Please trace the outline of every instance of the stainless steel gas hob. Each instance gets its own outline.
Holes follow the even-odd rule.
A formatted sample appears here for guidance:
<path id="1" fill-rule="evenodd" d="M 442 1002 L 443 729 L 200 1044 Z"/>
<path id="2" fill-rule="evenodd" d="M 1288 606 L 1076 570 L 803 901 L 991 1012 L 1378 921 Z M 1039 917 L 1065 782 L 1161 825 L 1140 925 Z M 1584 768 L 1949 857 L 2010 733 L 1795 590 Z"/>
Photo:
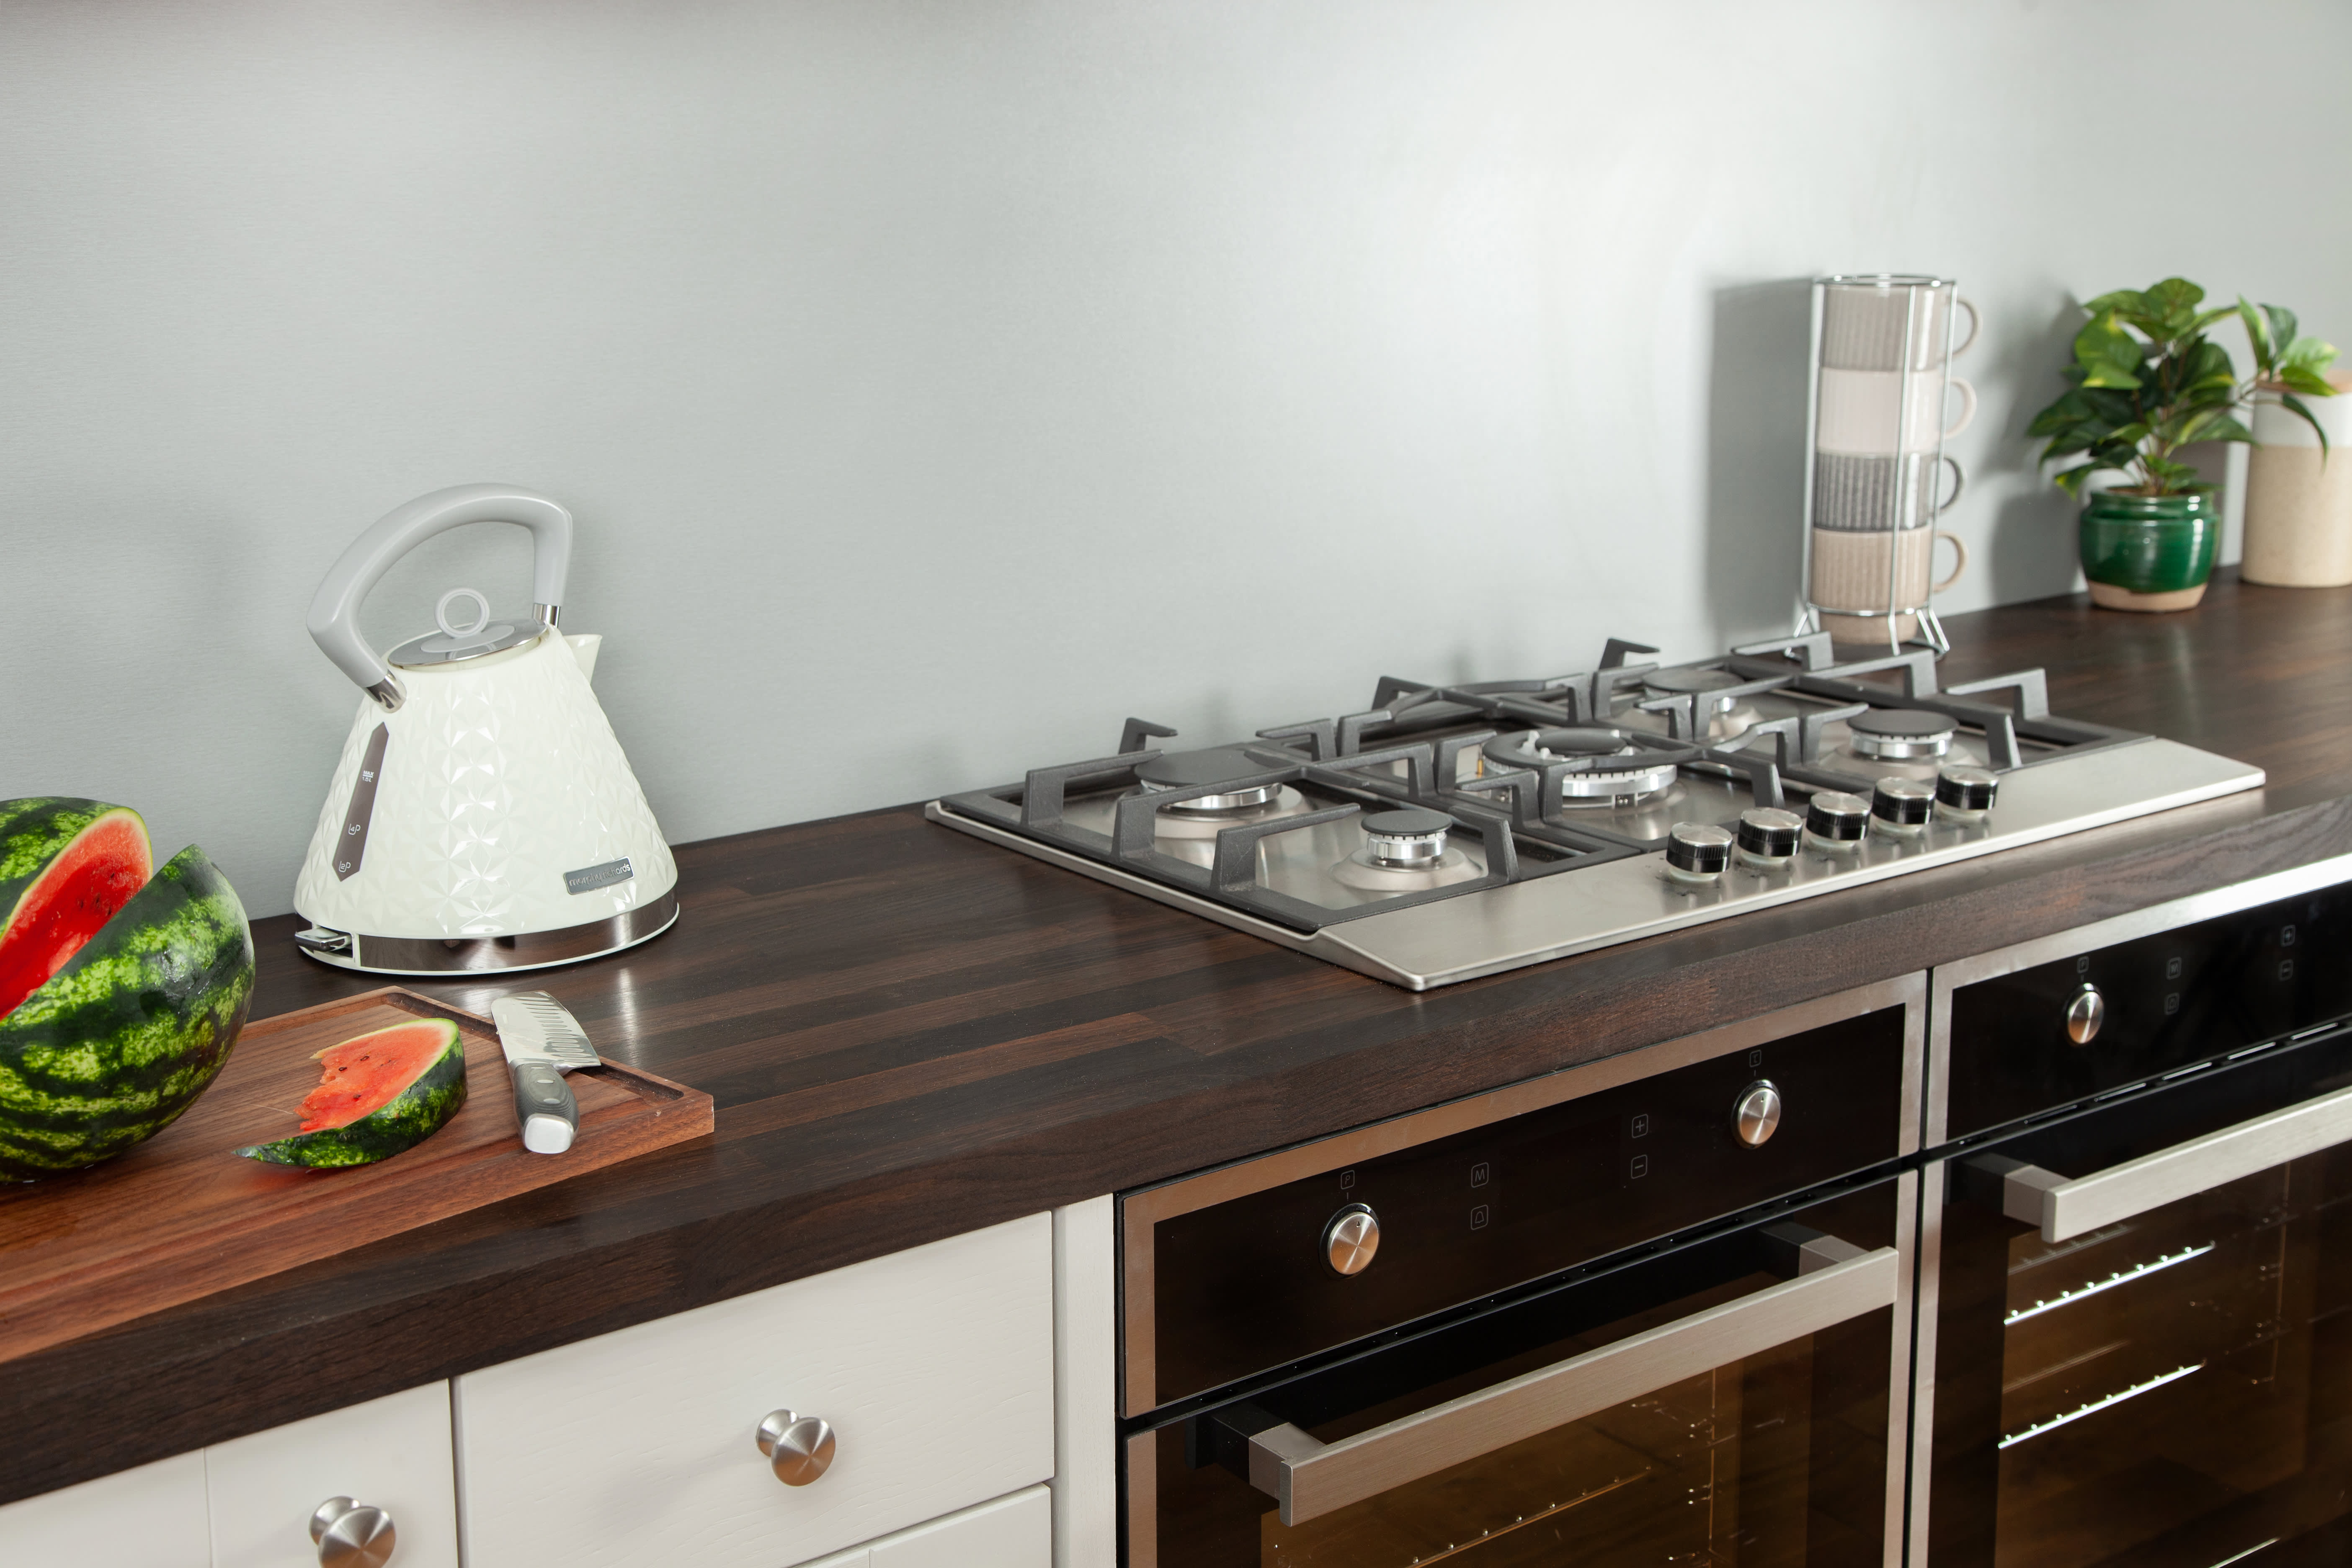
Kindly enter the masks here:
<path id="1" fill-rule="evenodd" d="M 1628 660 L 1657 650 L 1612 638 L 1596 669 L 1551 679 L 1449 686 L 1383 677 L 1364 712 L 1263 730 L 1242 742 L 1179 750 L 1170 728 L 1129 718 L 1115 755 L 1031 771 L 1023 782 L 929 802 L 931 820 L 1404 987 L 1423 990 L 2101 826 L 2262 785 L 2261 770 L 2162 739 L 2052 716 L 2041 669 L 1944 688 L 1926 650 L 1837 664 L 1826 635 L 1743 646 L 1723 658 L 1674 666 Z"/>

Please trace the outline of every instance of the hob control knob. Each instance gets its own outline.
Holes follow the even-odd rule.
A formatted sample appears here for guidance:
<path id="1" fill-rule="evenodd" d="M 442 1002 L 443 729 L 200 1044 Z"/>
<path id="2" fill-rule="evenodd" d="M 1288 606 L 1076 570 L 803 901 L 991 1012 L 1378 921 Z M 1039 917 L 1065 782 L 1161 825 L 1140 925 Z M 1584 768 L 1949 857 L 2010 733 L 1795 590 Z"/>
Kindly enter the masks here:
<path id="1" fill-rule="evenodd" d="M 1665 853 L 1670 873 L 1681 880 L 1704 881 L 1716 879 L 1729 866 L 1734 837 L 1721 826 L 1705 824 L 1677 823 L 1669 831 Z"/>
<path id="2" fill-rule="evenodd" d="M 1779 808 L 1755 807 L 1743 811 L 1738 824 L 1737 836 L 1739 857 L 1745 863 L 1760 868 L 1777 868 L 1788 866 L 1797 852 L 1803 823 L 1795 814 Z"/>
<path id="3" fill-rule="evenodd" d="M 1370 1265 L 1378 1250 L 1381 1232 L 1377 1217 L 1368 1205 L 1354 1203 L 1341 1209 L 1327 1223 L 1322 1235 L 1323 1254 L 1328 1266 L 1339 1276 L 1356 1276 Z"/>
<path id="4" fill-rule="evenodd" d="M 1970 765 L 1957 765 L 1942 769 L 1936 784 L 1936 797 L 1939 806 L 1948 814 L 1965 820 L 1979 819 L 1993 808 L 1999 787 L 1999 776 L 1990 770 Z"/>
<path id="5" fill-rule="evenodd" d="M 1780 1122 L 1783 1108 L 1780 1093 L 1771 1081 L 1759 1079 L 1741 1090 L 1733 1108 L 1733 1126 L 1735 1134 L 1744 1145 L 1753 1148 L 1761 1146 L 1772 1137 Z"/>
<path id="6" fill-rule="evenodd" d="M 1804 837 L 1815 849 L 1832 854 L 1848 854 L 1858 848 L 1865 837 L 1870 816 L 1870 804 L 1855 795 L 1823 790 L 1813 795 L 1808 804 L 1804 824 Z"/>
<path id="7" fill-rule="evenodd" d="M 1892 776 L 1877 781 L 1874 787 L 1871 808 L 1876 830 L 1900 837 L 1914 837 L 1923 832 L 1932 818 L 1936 795 L 1934 787 L 1923 780 L 1901 776 Z"/>
<path id="8" fill-rule="evenodd" d="M 2094 984 L 2084 984 L 2071 999 L 2065 1012 L 2065 1026 L 2068 1037 L 2076 1046 L 2087 1045 L 2098 1035 L 2104 1024 L 2105 1009 L 2103 995 Z"/>

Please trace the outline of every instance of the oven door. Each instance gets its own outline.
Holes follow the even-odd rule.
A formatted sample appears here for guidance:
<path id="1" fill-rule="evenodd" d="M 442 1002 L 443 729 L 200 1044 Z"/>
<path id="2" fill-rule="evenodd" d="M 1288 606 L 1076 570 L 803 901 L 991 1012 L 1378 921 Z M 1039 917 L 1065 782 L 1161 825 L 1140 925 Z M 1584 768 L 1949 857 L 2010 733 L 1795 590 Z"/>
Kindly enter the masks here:
<path id="1" fill-rule="evenodd" d="M 1581 1568 L 1685 1562 L 1878 1568 L 1897 1559 L 1903 1456 L 1889 1454 L 1887 1433 L 1903 1430 L 1909 1372 L 1915 1175 L 1906 1173 L 1690 1244 L 1657 1243 L 1632 1262 L 1597 1265 L 1563 1283 L 1491 1303 L 1218 1405 L 1129 1435 L 1126 1454 L 1127 1560 L 1132 1568 L 1402 1567 L 1444 1562 L 1482 1568 L 1575 1562 Z"/>
<path id="2" fill-rule="evenodd" d="M 1926 1169 L 1920 1364 L 1933 1373 L 1919 1400 L 1927 1506 L 1913 1508 L 1914 1557 L 1936 1568 L 2133 1565 L 2137 1568 L 2267 1568 L 2352 1561 L 2352 1032 L 2252 1054 L 2060 1121 L 1930 1163 Z"/>

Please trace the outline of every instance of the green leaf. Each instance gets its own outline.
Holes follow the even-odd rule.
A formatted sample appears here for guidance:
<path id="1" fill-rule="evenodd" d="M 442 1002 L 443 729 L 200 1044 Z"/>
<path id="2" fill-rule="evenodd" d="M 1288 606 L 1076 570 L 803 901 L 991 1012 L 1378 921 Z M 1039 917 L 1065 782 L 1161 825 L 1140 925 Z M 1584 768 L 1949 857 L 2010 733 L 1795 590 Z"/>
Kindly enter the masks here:
<path id="1" fill-rule="evenodd" d="M 2336 395 L 2336 390 L 2332 384 L 2314 371 L 2301 366 L 2283 366 L 2272 380 L 2290 391 L 2311 396 L 2329 396 Z"/>
<path id="2" fill-rule="evenodd" d="M 2200 339 L 2182 355 L 2180 365 L 2181 384 L 2187 388 L 2215 386 L 2235 388 L 2236 375 L 2233 363 L 2226 349 L 2215 342 Z"/>
<path id="3" fill-rule="evenodd" d="M 2070 496 L 2079 499 L 2083 483 L 2099 470 L 2102 465 L 2091 464 L 2063 471 L 2054 476 L 2056 484 Z"/>
<path id="4" fill-rule="evenodd" d="M 2252 442 L 2252 433 L 2224 407 L 2200 411 L 2180 422 L 2179 431 L 2169 437 L 2175 443 L 2183 445 L 2198 441 Z"/>
<path id="5" fill-rule="evenodd" d="M 2325 462 L 2329 451 L 2329 442 L 2326 429 L 2306 405 L 2292 393 L 2281 395 L 2282 405 L 2304 419 L 2311 427 L 2318 437 Z"/>
<path id="6" fill-rule="evenodd" d="M 2145 360 L 2143 346 L 2118 325 L 2112 314 L 2099 314 L 2079 331 L 2073 344 L 2076 359 L 2085 374 L 2084 384 L 2089 387 L 2138 387 L 2141 384 L 2137 373 Z"/>
<path id="7" fill-rule="evenodd" d="M 2152 308 L 2146 296 L 2136 290 L 2123 289 L 2104 294 L 2085 302 L 2084 310 L 2094 317 L 2114 313 L 2130 316 L 2145 316 L 2151 313 Z"/>
<path id="8" fill-rule="evenodd" d="M 2284 307 L 2265 304 L 2261 307 L 2268 318 L 2273 343 L 2282 355 L 2298 336 L 2298 321 L 2294 312 Z"/>
<path id="9" fill-rule="evenodd" d="M 2295 339 L 2280 357 L 2280 363 L 2283 367 L 2306 369 L 2315 373 L 2322 371 L 2337 358 L 2337 351 L 2325 341 L 2311 337 Z"/>
<path id="10" fill-rule="evenodd" d="M 2194 329 L 2200 332 L 2219 321 L 2238 313 L 2237 306 L 2221 306 L 2197 313 L 2194 321 Z"/>
<path id="11" fill-rule="evenodd" d="M 2154 307 L 2167 315 L 2181 310 L 2193 311 L 2205 297 L 2205 292 L 2201 287 L 2187 279 L 2175 277 L 2165 279 L 2147 290 L 2147 297 Z"/>
<path id="12" fill-rule="evenodd" d="M 2243 324 L 2252 349 L 2257 375 L 2267 376 L 2277 357 L 2276 340 L 2273 337 L 2268 318 L 2243 296 L 2238 298 L 2236 309 Z"/>

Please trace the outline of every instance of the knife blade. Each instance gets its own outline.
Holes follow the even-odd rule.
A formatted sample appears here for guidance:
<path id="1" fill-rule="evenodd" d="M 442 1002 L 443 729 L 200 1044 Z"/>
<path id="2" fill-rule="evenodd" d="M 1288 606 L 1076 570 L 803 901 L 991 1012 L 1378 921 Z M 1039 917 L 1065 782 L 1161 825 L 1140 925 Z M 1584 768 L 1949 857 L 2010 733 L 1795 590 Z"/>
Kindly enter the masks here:
<path id="1" fill-rule="evenodd" d="M 567 1071 L 601 1066 L 601 1058 L 575 1018 L 548 993 L 530 991 L 499 998 L 491 1005 L 491 1015 L 510 1068 L 518 1119 L 525 1149 L 540 1153 L 559 1153 L 570 1148 L 576 1135 L 578 1117 L 577 1100 L 562 1075 Z"/>

